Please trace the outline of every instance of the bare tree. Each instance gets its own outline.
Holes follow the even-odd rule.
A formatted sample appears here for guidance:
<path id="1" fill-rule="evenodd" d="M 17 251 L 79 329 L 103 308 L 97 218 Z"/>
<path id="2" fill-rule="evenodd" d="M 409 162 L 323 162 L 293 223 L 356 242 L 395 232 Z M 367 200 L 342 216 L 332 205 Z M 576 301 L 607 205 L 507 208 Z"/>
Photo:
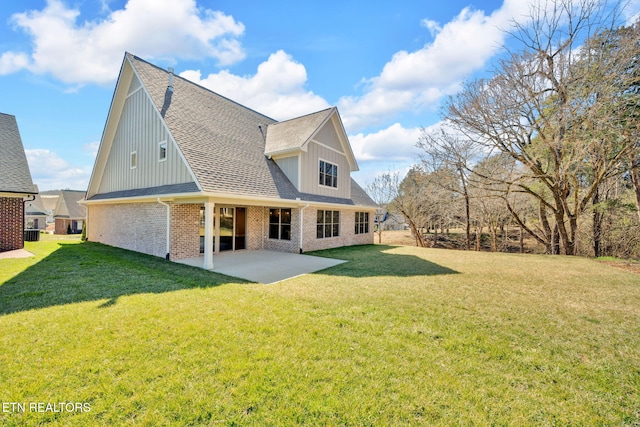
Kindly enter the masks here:
<path id="1" fill-rule="evenodd" d="M 470 210 L 469 177 L 472 162 L 478 157 L 479 150 L 475 143 L 465 138 L 461 138 L 441 128 L 436 131 L 429 131 L 423 128 L 417 145 L 422 151 L 420 158 L 426 170 L 435 173 L 444 170 L 452 170 L 456 175 L 458 180 L 434 180 L 437 184 L 441 185 L 444 189 L 461 195 L 464 201 L 465 213 L 465 241 L 467 250 L 471 249 L 471 215 Z"/>
<path id="2" fill-rule="evenodd" d="M 593 196 L 601 182 L 622 172 L 620 166 L 633 145 L 630 140 L 621 140 L 607 121 L 616 118 L 609 113 L 605 119 L 602 114 L 610 111 L 610 103 L 618 91 L 614 77 L 623 72 L 624 61 L 610 61 L 607 70 L 601 67 L 601 60 L 583 43 L 597 35 L 607 36 L 618 24 L 619 4 L 596 0 L 559 0 L 551 2 L 541 1 L 531 9 L 531 19 L 527 25 L 516 25 L 513 34 L 520 44 L 522 50 L 510 53 L 500 63 L 492 79 L 469 82 L 461 92 L 447 102 L 445 115 L 458 131 L 487 148 L 506 154 L 524 167 L 526 173 L 505 183 L 510 190 L 524 193 L 538 200 L 542 233 L 536 233 L 511 209 L 518 224 L 555 252 L 561 243 L 566 255 L 575 255 L 578 219 L 590 206 Z"/>
<path id="3" fill-rule="evenodd" d="M 428 210 L 425 205 L 424 196 L 429 193 L 424 191 L 423 182 L 423 176 L 417 167 L 413 167 L 401 182 L 399 178 L 399 173 L 395 173 L 391 178 L 393 194 L 393 198 L 391 204 L 395 210 L 399 212 L 404 216 L 408 223 L 416 242 L 416 246 L 423 247 L 427 246 L 423 233 L 424 223 Z"/>
<path id="4" fill-rule="evenodd" d="M 420 173 L 417 169 L 411 169 L 405 178 L 401 180 L 399 171 L 391 172 L 386 172 L 379 175 L 367 186 L 367 191 L 370 196 L 380 207 L 388 212 L 398 212 L 404 216 L 416 240 L 416 246 L 425 247 L 426 243 L 422 234 L 420 222 L 424 221 L 426 210 L 423 196 L 428 193 L 423 191 L 422 186 L 423 182 Z M 383 228 L 381 218 L 378 218 L 378 234 L 380 244 Z"/>
<path id="5" fill-rule="evenodd" d="M 366 191 L 379 208 L 376 211 L 375 217 L 377 225 L 378 243 L 382 243 L 383 223 L 385 212 L 388 212 L 388 206 L 397 191 L 391 188 L 398 183 L 394 182 L 393 174 L 390 171 L 377 176 L 374 180 L 367 184 Z"/>

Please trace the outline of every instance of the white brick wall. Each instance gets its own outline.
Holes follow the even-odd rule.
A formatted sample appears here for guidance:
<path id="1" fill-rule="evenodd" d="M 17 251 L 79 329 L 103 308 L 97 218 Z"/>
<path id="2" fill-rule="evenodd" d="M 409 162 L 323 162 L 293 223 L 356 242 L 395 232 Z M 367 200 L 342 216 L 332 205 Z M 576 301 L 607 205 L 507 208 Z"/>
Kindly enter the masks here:
<path id="1" fill-rule="evenodd" d="M 351 210 L 340 210 L 340 235 L 337 237 L 331 237 L 318 239 L 316 234 L 317 218 L 317 213 L 318 209 L 312 208 L 307 208 L 304 212 L 304 227 L 303 248 L 304 252 L 346 246 L 365 244 L 374 244 L 373 222 L 373 213 L 369 214 L 369 233 L 363 234 L 355 234 L 355 211 Z"/>
<path id="2" fill-rule="evenodd" d="M 89 240 L 148 254 L 162 257 L 166 256 L 166 207 L 157 203 L 132 203 L 130 204 L 98 205 L 88 206 L 87 215 L 87 236 Z"/>
<path id="3" fill-rule="evenodd" d="M 171 204 L 171 235 L 170 240 L 171 244 L 170 259 L 175 260 L 197 257 L 200 256 L 200 208 L 205 205 L 200 204 Z"/>
<path id="4" fill-rule="evenodd" d="M 269 239 L 269 214 L 270 208 L 266 206 L 263 210 L 264 228 L 263 227 L 264 244 L 264 249 L 271 250 L 296 253 L 299 252 L 300 244 L 299 238 L 300 218 L 300 209 L 291 209 L 291 240 Z"/>
<path id="5" fill-rule="evenodd" d="M 166 207 L 158 203 L 130 203 L 132 204 L 93 205 L 88 207 L 88 228 L 87 232 L 89 240 L 161 257 L 166 256 Z M 374 243 L 373 222 L 373 213 L 369 215 L 369 234 L 355 234 L 355 210 L 340 210 L 340 236 L 320 239 L 316 238 L 317 209 L 309 207 L 304 210 L 303 237 L 302 248 L 304 252 L 352 245 Z M 297 253 L 300 247 L 300 209 L 292 209 L 292 240 L 269 239 L 269 207 L 248 206 L 247 211 L 247 237 L 246 246 L 248 250 L 263 249 Z M 172 260 L 199 257 L 199 215 L 201 204 L 171 204 L 171 242 L 170 255 Z"/>

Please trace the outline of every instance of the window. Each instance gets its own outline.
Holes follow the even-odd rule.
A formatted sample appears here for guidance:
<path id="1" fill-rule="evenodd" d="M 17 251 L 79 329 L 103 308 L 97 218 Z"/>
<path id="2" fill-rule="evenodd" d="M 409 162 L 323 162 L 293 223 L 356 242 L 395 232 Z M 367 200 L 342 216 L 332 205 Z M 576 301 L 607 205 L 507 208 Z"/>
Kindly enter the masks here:
<path id="1" fill-rule="evenodd" d="M 325 161 L 320 160 L 319 165 L 319 184 L 325 186 L 337 188 L 337 184 L 338 180 L 337 178 L 338 174 L 338 166 Z"/>
<path id="2" fill-rule="evenodd" d="M 166 160 L 167 156 L 167 142 L 165 141 L 159 143 L 159 161 L 162 161 Z"/>
<path id="3" fill-rule="evenodd" d="M 317 238 L 335 237 L 339 236 L 339 221 L 340 223 L 339 215 L 339 211 L 329 211 L 317 210 Z"/>
<path id="4" fill-rule="evenodd" d="M 269 212 L 269 239 L 291 240 L 291 209 L 286 209 L 272 208 Z"/>
<path id="5" fill-rule="evenodd" d="M 369 233 L 369 212 L 355 212 L 355 234 L 365 234 Z"/>
<path id="6" fill-rule="evenodd" d="M 136 151 L 132 151 L 130 155 L 130 167 L 131 169 L 135 169 L 137 166 L 137 153 Z"/>

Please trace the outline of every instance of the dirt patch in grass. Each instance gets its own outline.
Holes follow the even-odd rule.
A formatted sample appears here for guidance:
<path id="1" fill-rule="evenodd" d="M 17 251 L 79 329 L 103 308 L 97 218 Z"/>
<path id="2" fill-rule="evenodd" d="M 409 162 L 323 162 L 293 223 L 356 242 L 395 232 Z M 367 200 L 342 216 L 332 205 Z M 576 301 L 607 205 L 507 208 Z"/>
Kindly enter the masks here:
<path id="1" fill-rule="evenodd" d="M 620 269 L 638 274 L 640 274 L 640 262 L 618 260 L 620 261 L 606 260 L 599 260 L 601 263 Z"/>
<path id="2" fill-rule="evenodd" d="M 445 249 L 464 250 L 466 247 L 466 241 L 464 231 L 455 228 L 448 233 L 438 233 L 437 240 L 432 232 L 426 235 L 426 238 L 428 247 Z M 382 244 L 391 245 L 416 246 L 416 241 L 410 230 L 389 230 L 382 233 Z M 510 230 L 507 236 L 501 234 L 498 238 L 498 252 L 516 253 L 520 252 L 519 233 L 517 230 Z M 524 241 L 524 253 L 542 253 L 542 248 L 529 236 L 525 236 Z M 481 241 L 481 251 L 486 252 L 492 252 L 492 236 L 488 233 L 483 233 Z M 476 240 L 475 234 L 472 234 L 472 250 L 475 250 Z M 378 243 L 378 236 L 376 233 L 375 238 L 375 243 Z"/>

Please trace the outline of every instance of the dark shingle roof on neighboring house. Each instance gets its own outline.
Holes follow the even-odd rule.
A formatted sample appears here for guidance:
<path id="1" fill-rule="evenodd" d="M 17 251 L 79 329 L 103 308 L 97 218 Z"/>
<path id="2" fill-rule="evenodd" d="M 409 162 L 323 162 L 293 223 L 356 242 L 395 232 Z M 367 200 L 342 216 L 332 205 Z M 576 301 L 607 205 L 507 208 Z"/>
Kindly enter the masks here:
<path id="1" fill-rule="evenodd" d="M 293 138 L 306 138 L 300 144 L 305 143 L 318 127 L 336 108 L 332 108 L 281 123 L 179 76 L 173 77 L 173 91 L 168 91 L 169 72 L 128 53 L 127 57 L 164 119 L 167 126 L 203 191 L 207 193 L 233 194 L 263 198 L 311 201 L 312 196 L 298 191 L 275 162 L 264 155 L 268 132 L 281 132 L 283 142 L 275 145 L 285 147 L 294 146 Z M 339 199 L 336 203 L 353 204 L 355 200 Z M 111 198 L 116 196 L 96 195 L 90 199 Z M 119 193 L 117 196 L 130 197 Z"/>
<path id="2" fill-rule="evenodd" d="M 25 204 L 25 214 L 32 216 L 40 216 L 47 215 L 44 206 L 42 199 L 40 194 L 36 194 L 34 200 L 28 201 Z M 36 184 L 35 189 L 38 192 L 38 188 Z"/>
<path id="3" fill-rule="evenodd" d="M 85 207 L 77 203 L 85 197 L 85 191 L 61 190 L 54 214 L 54 218 L 84 219 L 86 216 L 86 211 Z"/>
<path id="4" fill-rule="evenodd" d="M 37 190 L 33 184 L 26 157 L 20 135 L 15 116 L 2 113 L 0 113 L 0 192 L 37 194 Z"/>

